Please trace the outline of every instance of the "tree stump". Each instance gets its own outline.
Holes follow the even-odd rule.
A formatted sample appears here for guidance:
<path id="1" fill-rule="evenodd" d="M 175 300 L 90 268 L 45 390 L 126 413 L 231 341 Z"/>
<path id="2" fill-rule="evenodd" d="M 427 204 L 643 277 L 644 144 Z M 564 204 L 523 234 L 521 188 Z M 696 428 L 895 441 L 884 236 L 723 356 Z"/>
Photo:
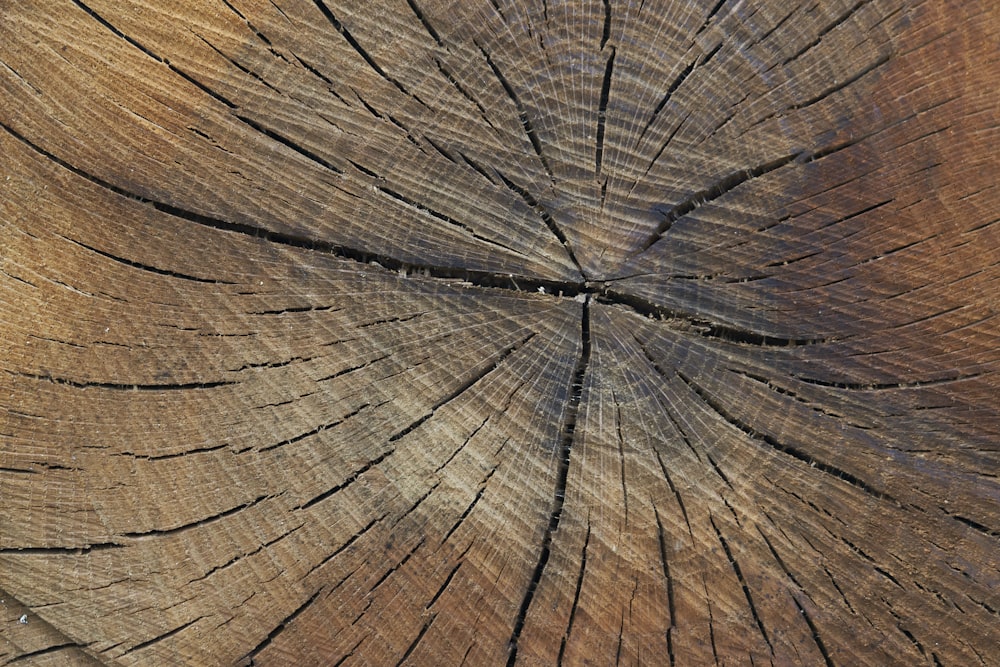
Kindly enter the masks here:
<path id="1" fill-rule="evenodd" d="M 509 2 L 234 0 L 170 3 L 78 1 L 3 3 L 0 30 L 0 664 L 489 665 L 997 665 L 1000 636 L 1000 408 L 1000 195 L 998 166 L 1000 11 L 993 0 Z"/>

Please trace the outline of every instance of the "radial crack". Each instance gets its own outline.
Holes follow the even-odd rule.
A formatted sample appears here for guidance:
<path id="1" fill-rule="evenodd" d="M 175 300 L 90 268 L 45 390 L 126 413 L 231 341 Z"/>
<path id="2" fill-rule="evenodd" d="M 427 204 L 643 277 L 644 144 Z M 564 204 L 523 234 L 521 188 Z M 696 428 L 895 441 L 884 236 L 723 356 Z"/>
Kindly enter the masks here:
<path id="1" fill-rule="evenodd" d="M 604 8 L 604 17 L 600 47 L 603 50 L 608 41 L 610 34 L 612 13 L 611 10 L 610 0 L 602 0 Z"/>
<path id="2" fill-rule="evenodd" d="M 757 431 L 753 428 L 727 411 L 699 385 L 679 371 L 676 375 L 683 381 L 713 410 L 728 423 L 738 429 L 757 442 L 763 442 L 776 450 L 799 460 L 813 468 L 835 477 L 876 498 L 898 504 L 894 498 L 886 493 L 875 488 L 859 478 L 843 470 L 817 460 L 813 457 L 791 446 L 783 444 L 771 436 Z"/>
<path id="3" fill-rule="evenodd" d="M 443 47 L 444 45 L 438 33 L 430 23 L 425 14 L 417 4 L 415 0 L 406 0 L 409 6 L 430 36 L 432 37 L 439 47 Z"/>
<path id="4" fill-rule="evenodd" d="M 511 289 L 511 274 L 409 262 L 387 255 L 299 234 L 278 231 L 245 223 L 232 222 L 181 208 L 120 187 L 72 165 L 32 142 L 0 121 L 2 129 L 40 155 L 93 184 L 127 199 L 150 205 L 161 213 L 213 229 L 240 234 L 284 246 L 328 254 L 338 258 L 368 265 L 374 262 L 391 271 L 405 269 L 421 272 L 432 278 L 467 281 L 481 287 Z M 541 280 L 528 276 L 516 275 L 518 284 L 528 291 L 543 288 L 550 293 L 560 293 L 572 298 L 585 289 L 582 281 Z"/>
<path id="5" fill-rule="evenodd" d="M 698 208 L 721 197 L 749 180 L 754 179 L 783 167 L 804 154 L 799 151 L 748 169 L 741 169 L 726 176 L 707 188 L 692 194 L 682 201 L 667 209 L 660 208 L 662 219 L 653 234 L 649 237 L 635 254 L 641 254 L 658 242 L 677 220 L 689 214 Z"/>
<path id="6" fill-rule="evenodd" d="M 206 617 L 200 616 L 193 620 L 151 639 L 136 645 L 129 649 L 126 653 L 132 653 L 137 652 L 152 645 L 165 640 L 177 634 Z"/>
<path id="7" fill-rule="evenodd" d="M 198 519 L 185 524 L 165 529 L 155 529 L 139 532 L 123 533 L 121 536 L 132 539 L 171 535 L 177 534 L 192 529 L 212 524 L 234 515 L 259 503 L 274 496 L 262 495 L 234 507 L 211 516 Z"/>
<path id="8" fill-rule="evenodd" d="M 543 153 L 540 141 L 532 125 L 526 109 L 515 92 L 511 84 L 499 69 L 487 51 L 477 44 L 488 65 L 515 106 L 518 112 L 520 121 L 532 147 L 542 164 L 551 181 L 556 181 L 547 159 Z"/>
<path id="9" fill-rule="evenodd" d="M 447 542 L 454 533 L 465 521 L 477 505 L 484 495 L 490 480 L 497 470 L 497 466 L 493 466 L 480 483 L 476 495 L 441 540 L 440 544 Z M 497 453 L 501 452 L 508 442 L 506 440 Z"/>
<path id="10" fill-rule="evenodd" d="M 103 543 L 95 543 L 72 546 L 30 547 L 10 547 L 0 548 L 0 555 L 9 555 L 13 554 L 22 555 L 32 554 L 41 555 L 73 555 L 77 556 L 95 551 L 101 551 L 109 549 L 118 549 L 125 548 L 127 545 L 111 542 L 105 542 Z"/>
<path id="11" fill-rule="evenodd" d="M 40 649 L 18 654 L 4 664 L 11 665 L 18 664 L 23 662 L 29 664 L 40 664 L 48 662 L 44 657 L 69 649 L 75 648 L 85 652 L 85 646 L 71 641 L 50 646 Z M 69 656 L 63 656 L 62 659 L 67 661 Z M 4 658 L 11 657 L 7 653 Z M 73 660 L 74 664 L 81 664 Z"/>
<path id="12" fill-rule="evenodd" d="M 479 111 L 482 118 L 498 136 L 502 134 L 493 124 L 489 118 L 485 107 L 461 84 L 450 70 L 445 65 L 440 59 L 435 58 L 435 62 L 439 71 L 463 97 L 476 106 Z M 467 162 L 470 161 L 463 155 Z"/>
<path id="13" fill-rule="evenodd" d="M 743 574 L 738 562 L 734 556 L 728 543 L 717 526 L 714 517 L 710 517 L 710 522 L 737 578 L 742 587 L 746 599 L 752 616 L 770 650 L 771 654 L 774 655 L 774 649 L 768 634 L 758 613 L 746 580 Z"/>
<path id="14" fill-rule="evenodd" d="M 32 380 L 44 381 L 80 389 L 96 388 L 120 391 L 185 391 L 214 389 L 220 387 L 235 385 L 239 382 L 231 381 L 223 381 L 180 383 L 137 383 L 86 381 L 77 381 L 62 377 L 58 377 L 47 374 L 39 374 L 4 371 L 8 373 Z"/>
<path id="15" fill-rule="evenodd" d="M 859 71 L 855 75 L 842 80 L 837 80 L 834 85 L 829 87 L 812 97 L 789 107 L 789 110 L 797 110 L 811 105 L 835 93 L 848 87 L 863 77 L 887 63 L 892 58 L 891 54 L 885 54 L 873 63 Z"/>
<path id="16" fill-rule="evenodd" d="M 76 5 L 117 37 L 122 39 L 158 62 L 165 63 L 165 60 L 143 45 L 117 28 L 94 10 L 79 0 L 72 0 Z"/>
<path id="17" fill-rule="evenodd" d="M 265 648 L 296 618 L 315 602 L 323 590 L 321 587 L 296 609 L 287 616 L 273 629 L 268 634 L 262 641 L 247 654 L 245 664 L 253 665 L 255 656 Z"/>
<path id="18" fill-rule="evenodd" d="M 669 663 L 673 667 L 675 663 L 675 659 L 673 643 L 673 635 L 677 625 L 677 619 L 675 601 L 674 583 L 671 574 L 667 555 L 666 536 L 659 513 L 654 502 L 653 506 L 658 532 L 658 540 L 662 570 L 665 582 L 670 625 L 666 633 L 666 639 Z"/>
<path id="19" fill-rule="evenodd" d="M 785 348 L 796 346 L 822 344 L 832 339 L 823 337 L 787 337 L 765 334 L 747 329 L 703 319 L 694 314 L 683 312 L 655 304 L 646 298 L 613 289 L 606 284 L 601 284 L 598 299 L 601 303 L 617 304 L 627 306 L 637 313 L 650 318 L 678 320 L 687 323 L 694 332 L 706 338 L 715 339 L 739 344 Z"/>
<path id="20" fill-rule="evenodd" d="M 235 117 L 255 130 L 260 133 L 288 148 L 309 160 L 339 175 L 344 173 L 344 171 L 318 155 L 302 146 L 270 129 L 266 128 L 255 121 L 244 115 L 236 114 Z"/>
<path id="21" fill-rule="evenodd" d="M 414 651 L 421 640 L 429 629 L 437 614 L 434 613 L 425 621 L 419 632 L 412 642 L 408 647 L 400 659 L 396 664 L 397 667 L 405 663 L 410 654 Z"/>
<path id="22" fill-rule="evenodd" d="M 375 185 L 377 191 L 409 207 L 422 212 L 436 219 L 463 230 L 477 240 L 499 247 L 516 254 L 522 254 L 508 246 L 479 234 L 469 225 L 440 212 L 383 185 Z"/>
<path id="23" fill-rule="evenodd" d="M 604 149 L 605 129 L 606 120 L 614 62 L 616 53 L 615 49 L 612 46 L 610 55 L 607 61 L 600 95 L 596 134 L 595 159 L 595 176 L 598 181 L 601 179 L 601 173 Z"/>
<path id="24" fill-rule="evenodd" d="M 71 242 L 99 255 L 125 265 L 161 275 L 178 278 L 195 282 L 213 284 L 227 284 L 231 285 L 236 283 L 218 279 L 204 278 L 188 274 L 162 269 L 131 260 L 103 251 L 84 243 L 65 237 L 61 237 Z"/>
<path id="25" fill-rule="evenodd" d="M 346 477 L 344 481 L 313 497 L 305 502 L 294 508 L 304 510 L 309 508 L 318 503 L 331 497 L 353 483 L 362 475 L 381 463 L 395 452 L 394 448 L 382 453 L 378 456 L 368 461 Z"/>
<path id="26" fill-rule="evenodd" d="M 528 206 L 539 216 L 565 249 L 570 259 L 585 281 L 586 275 L 581 265 L 576 257 L 566 236 L 554 220 L 548 210 L 529 192 L 509 178 L 502 172 L 494 168 L 495 172 L 503 182 L 507 188 L 519 195 Z"/>
<path id="27" fill-rule="evenodd" d="M 810 630 L 814 641 L 824 660 L 826 667 L 835 667 L 830 655 L 820 635 L 817 627 L 806 610 L 799 601 L 797 596 L 793 595 L 792 597 L 799 611 Z"/>
<path id="28" fill-rule="evenodd" d="M 372 57 L 358 42 L 346 27 L 332 12 L 323 0 L 314 0 L 315 4 L 324 16 L 345 39 L 348 43 L 378 75 L 398 89 L 402 93 L 426 107 L 424 103 L 415 95 L 411 93 L 397 80 L 386 73 L 375 61 Z"/>
<path id="29" fill-rule="evenodd" d="M 477 374 L 469 379 L 453 391 L 430 407 L 426 413 L 403 429 L 392 435 L 387 441 L 394 443 L 420 426 L 434 415 L 436 411 L 456 398 L 493 372 L 515 351 L 533 338 L 536 333 L 531 333 L 519 341 L 502 350 L 495 358 L 489 359 L 483 365 Z"/>
<path id="30" fill-rule="evenodd" d="M 524 626 L 529 609 L 549 559 L 553 536 L 559 525 L 565 499 L 571 453 L 573 446 L 578 411 L 583 392 L 583 387 L 591 352 L 590 327 L 590 299 L 587 295 L 582 306 L 581 339 L 581 351 L 572 379 L 570 390 L 570 398 L 564 415 L 561 444 L 559 450 L 559 466 L 549 522 L 540 549 L 539 558 L 521 603 L 509 642 L 510 650 L 506 667 L 511 667 L 516 663 L 519 639 Z"/>
<path id="31" fill-rule="evenodd" d="M 571 634 L 577 611 L 583 583 L 585 577 L 587 561 L 587 550 L 591 535 L 591 525 L 588 517 L 586 537 L 581 551 L 581 564 L 577 579 L 573 601 L 570 612 L 567 627 L 562 638 L 557 660 L 557 664 L 561 665 L 563 660 L 567 643 Z"/>
<path id="32" fill-rule="evenodd" d="M 641 132 L 636 142 L 637 147 L 640 143 L 661 112 L 666 106 L 674 94 L 694 70 L 697 67 L 706 62 L 718 52 L 721 47 L 721 44 L 711 51 L 693 59 L 688 65 L 674 80 L 668 88 L 663 97 L 654 110 L 650 118 Z M 673 134 L 671 134 L 667 141 L 656 155 L 650 162 L 647 172 L 663 153 Z"/>
<path id="33" fill-rule="evenodd" d="M 813 40 L 801 47 L 794 53 L 786 57 L 780 64 L 781 68 L 785 66 L 819 44 L 823 37 L 842 24 L 864 5 L 870 4 L 871 0 L 858 0 L 855 4 L 845 10 L 830 23 L 822 28 L 816 35 Z"/>

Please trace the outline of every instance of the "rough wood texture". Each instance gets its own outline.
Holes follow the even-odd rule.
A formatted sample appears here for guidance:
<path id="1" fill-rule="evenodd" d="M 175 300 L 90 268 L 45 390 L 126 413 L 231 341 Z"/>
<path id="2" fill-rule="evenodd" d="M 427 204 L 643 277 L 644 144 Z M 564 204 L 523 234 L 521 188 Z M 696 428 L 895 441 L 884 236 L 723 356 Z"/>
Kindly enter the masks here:
<path id="1" fill-rule="evenodd" d="M 79 0 L 0 3 L 0 664 L 732 665 L 997 665 L 1000 636 L 1000 190 L 999 186 L 1000 10 L 994 0 L 511 2 L 236 0 L 167 3 Z"/>

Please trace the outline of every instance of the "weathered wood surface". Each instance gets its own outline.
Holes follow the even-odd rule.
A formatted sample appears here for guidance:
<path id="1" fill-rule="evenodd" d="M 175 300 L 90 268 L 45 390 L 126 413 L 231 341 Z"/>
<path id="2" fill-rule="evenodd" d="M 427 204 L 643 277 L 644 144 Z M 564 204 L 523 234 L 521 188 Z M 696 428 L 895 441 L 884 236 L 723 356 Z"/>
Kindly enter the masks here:
<path id="1" fill-rule="evenodd" d="M 495 2 L 243 0 L 168 2 L 0 2 L 0 664 L 344 664 L 997 665 L 1000 640 L 1000 329 L 999 8 L 994 1 Z"/>

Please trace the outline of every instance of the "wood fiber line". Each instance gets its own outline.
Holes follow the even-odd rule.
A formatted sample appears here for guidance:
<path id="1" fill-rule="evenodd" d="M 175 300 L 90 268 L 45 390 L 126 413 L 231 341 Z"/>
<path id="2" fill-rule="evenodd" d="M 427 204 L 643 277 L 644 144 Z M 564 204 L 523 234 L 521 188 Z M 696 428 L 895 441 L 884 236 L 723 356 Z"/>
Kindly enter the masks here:
<path id="1" fill-rule="evenodd" d="M 0 665 L 515 665 L 558 664 L 991 665 L 1000 639 L 1000 407 L 1000 300 L 1000 165 L 997 161 L 1000 14 L 994 2 L 589 0 L 585 2 L 261 0 L 173 3 L 66 0 L 54 3 L 6 3 L 0 38 Z"/>

